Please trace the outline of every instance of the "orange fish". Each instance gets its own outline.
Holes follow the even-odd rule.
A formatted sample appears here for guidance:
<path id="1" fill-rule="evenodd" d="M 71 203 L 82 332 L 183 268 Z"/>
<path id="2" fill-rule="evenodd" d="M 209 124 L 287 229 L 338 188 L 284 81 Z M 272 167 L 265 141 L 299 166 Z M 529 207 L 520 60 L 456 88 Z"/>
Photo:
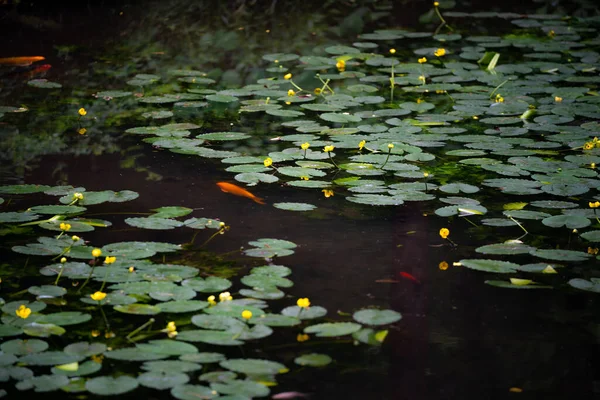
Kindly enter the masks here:
<path id="1" fill-rule="evenodd" d="M 27 79 L 31 79 L 41 74 L 43 74 L 53 67 L 49 64 L 44 64 L 37 67 L 22 73 L 18 76 Z"/>
<path id="2" fill-rule="evenodd" d="M 234 195 L 250 198 L 254 201 L 259 204 L 265 204 L 264 200 L 258 197 L 246 190 L 234 184 L 229 183 L 225 182 L 218 182 L 217 184 L 223 192 L 230 193 Z"/>
<path id="3" fill-rule="evenodd" d="M 46 58 L 42 56 L 30 56 L 28 57 L 16 57 L 0 58 L 0 65 L 21 66 L 28 66 L 35 62 L 40 61 Z"/>
<path id="4" fill-rule="evenodd" d="M 420 284 L 421 283 L 419 280 L 409 273 L 402 271 L 398 273 L 400 276 L 406 279 L 411 280 L 415 282 Z"/>

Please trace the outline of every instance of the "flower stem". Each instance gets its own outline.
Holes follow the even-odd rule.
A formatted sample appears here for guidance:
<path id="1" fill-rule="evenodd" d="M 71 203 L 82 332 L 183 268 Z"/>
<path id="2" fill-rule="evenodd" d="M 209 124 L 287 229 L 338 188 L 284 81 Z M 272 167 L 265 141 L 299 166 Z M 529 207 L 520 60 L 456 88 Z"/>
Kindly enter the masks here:
<path id="1" fill-rule="evenodd" d="M 154 318 L 150 318 L 148 321 L 128 334 L 125 338 L 129 339 L 142 330 L 149 326 L 155 322 L 155 320 Z"/>
<path id="2" fill-rule="evenodd" d="M 391 153 L 391 148 L 389 148 L 388 151 L 388 153 L 385 161 L 381 167 L 378 169 L 383 169 L 384 167 L 387 163 L 390 157 Z"/>

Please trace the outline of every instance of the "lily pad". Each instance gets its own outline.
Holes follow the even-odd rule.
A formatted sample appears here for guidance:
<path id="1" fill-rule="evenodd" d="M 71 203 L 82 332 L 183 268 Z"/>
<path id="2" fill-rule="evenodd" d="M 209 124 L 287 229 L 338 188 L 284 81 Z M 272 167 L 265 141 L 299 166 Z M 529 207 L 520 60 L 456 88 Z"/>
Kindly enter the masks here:
<path id="1" fill-rule="evenodd" d="M 90 393 L 103 396 L 112 395 L 117 395 L 129 392 L 137 388 L 139 384 L 135 378 L 123 375 L 115 378 L 110 376 L 102 376 L 89 379 L 84 386 Z"/>
<path id="2" fill-rule="evenodd" d="M 306 354 L 298 357 L 294 359 L 295 363 L 302 366 L 321 367 L 329 364 L 333 361 L 331 357 L 325 354 L 312 353 L 310 354 Z"/>
<path id="3" fill-rule="evenodd" d="M 353 314 L 353 319 L 360 323 L 368 325 L 381 325 L 390 324 L 398 321 L 402 318 L 400 313 L 392 310 L 364 309 L 359 311 L 358 311 Z"/>
<path id="4" fill-rule="evenodd" d="M 349 322 L 338 322 L 336 323 L 325 323 L 313 325 L 306 328 L 304 330 L 305 333 L 314 333 L 320 337 L 330 337 L 341 336 L 351 334 L 361 329 L 361 325 L 355 323 Z"/>

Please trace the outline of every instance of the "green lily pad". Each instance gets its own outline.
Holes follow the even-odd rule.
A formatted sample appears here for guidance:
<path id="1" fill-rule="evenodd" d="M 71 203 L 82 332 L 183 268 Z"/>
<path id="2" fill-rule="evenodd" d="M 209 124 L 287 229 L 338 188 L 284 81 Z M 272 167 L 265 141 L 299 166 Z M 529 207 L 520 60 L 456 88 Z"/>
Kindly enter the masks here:
<path id="1" fill-rule="evenodd" d="M 51 370 L 53 374 L 69 376 L 70 377 L 77 377 L 89 375 L 93 374 L 97 372 L 102 368 L 102 364 L 89 359 L 88 361 L 78 365 L 78 368 L 74 371 L 68 371 L 54 367 Z"/>
<path id="2" fill-rule="evenodd" d="M 58 297 L 62 296 L 67 293 L 67 290 L 63 287 L 51 285 L 45 285 L 41 286 L 31 286 L 27 291 L 32 294 L 37 296 L 48 297 Z"/>
<path id="3" fill-rule="evenodd" d="M 57 313 L 43 315 L 35 321 L 40 324 L 51 324 L 63 326 L 78 324 L 89 321 L 92 318 L 90 314 L 87 314 L 76 311 L 66 311 Z"/>
<path id="4" fill-rule="evenodd" d="M 32 336 L 41 337 L 48 337 L 52 335 L 63 335 L 66 331 L 65 329 L 57 325 L 49 323 L 41 323 L 34 322 L 27 324 L 23 325 L 23 332 L 28 335 Z"/>
<path id="5" fill-rule="evenodd" d="M 29 365 L 41 366 L 60 365 L 81 361 L 85 358 L 83 356 L 65 353 L 61 351 L 47 351 L 43 352 L 31 354 L 27 354 L 23 356 L 18 360 L 22 363 Z"/>
<path id="6" fill-rule="evenodd" d="M 24 390 L 33 388 L 37 392 L 48 392 L 57 390 L 65 386 L 69 383 L 69 379 L 65 376 L 58 375 L 52 374 L 47 375 L 42 375 L 34 377 L 29 378 L 21 381 L 17 383 L 16 387 L 20 390 Z"/>
<path id="7" fill-rule="evenodd" d="M 355 323 L 349 322 L 338 322 L 336 323 L 325 323 L 313 325 L 306 328 L 304 330 L 305 333 L 313 333 L 320 337 L 331 337 L 347 335 L 357 331 L 361 329 L 361 325 Z"/>
<path id="8" fill-rule="evenodd" d="M 219 396 L 217 392 L 206 386 L 198 385 L 185 384 L 176 386 L 171 389 L 171 395 L 177 399 L 182 400 L 190 400 L 207 399 L 211 399 Z"/>
<path id="9" fill-rule="evenodd" d="M 128 314 L 145 315 L 156 315 L 162 311 L 160 307 L 146 304 L 135 303 L 131 304 L 117 305 L 113 307 L 117 311 Z"/>
<path id="10" fill-rule="evenodd" d="M 164 390 L 186 384 L 190 379 L 188 375 L 182 372 L 164 371 L 150 371 L 142 374 L 137 377 L 139 384 L 145 387 L 160 390 Z"/>
<path id="11" fill-rule="evenodd" d="M 129 225 L 132 226 L 145 229 L 162 230 L 167 230 L 172 229 L 183 226 L 183 222 L 172 219 L 167 218 L 147 217 L 136 217 L 132 218 L 126 218 L 124 222 Z"/>
<path id="12" fill-rule="evenodd" d="M 213 132 L 211 133 L 201 134 L 196 136 L 196 138 L 205 140 L 224 141 L 228 141 L 241 140 L 246 139 L 251 137 L 250 135 L 245 133 L 239 132 Z"/>
<path id="13" fill-rule="evenodd" d="M 203 374 L 199 377 L 199 380 L 213 383 L 222 383 L 232 381 L 236 379 L 238 375 L 231 371 L 216 371 Z"/>
<path id="14" fill-rule="evenodd" d="M 198 352 L 197 347 L 187 343 L 168 339 L 161 340 L 152 340 L 147 343 L 140 343 L 135 346 L 141 350 L 153 353 L 172 356 L 175 355 L 193 354 Z"/>
<path id="15" fill-rule="evenodd" d="M 191 209 L 186 207 L 170 206 L 168 207 L 162 207 L 155 209 L 151 209 L 156 213 L 150 217 L 157 218 L 174 218 L 187 215 L 194 211 Z"/>
<path id="16" fill-rule="evenodd" d="M 142 369 L 148 371 L 173 372 L 188 372 L 200 370 L 202 367 L 202 365 L 197 363 L 187 361 L 175 360 L 159 360 L 157 361 L 147 361 L 142 365 Z"/>
<path id="17" fill-rule="evenodd" d="M 224 383 L 214 382 L 210 384 L 211 388 L 220 393 L 239 396 L 242 398 L 265 397 L 270 393 L 270 389 L 268 387 L 261 383 L 250 380 L 232 380 Z"/>
<path id="18" fill-rule="evenodd" d="M 209 302 L 197 300 L 177 300 L 175 301 L 171 301 L 165 302 L 160 304 L 160 308 L 162 312 L 167 313 L 184 313 L 197 311 L 207 307 Z"/>
<path id="19" fill-rule="evenodd" d="M 44 192 L 53 188 L 50 186 L 45 185 L 25 184 L 20 185 L 12 185 L 0 186 L 0 194 L 27 194 Z"/>
<path id="20" fill-rule="evenodd" d="M 201 353 L 185 354 L 181 356 L 180 355 L 180 359 L 184 361 L 188 361 L 200 363 L 216 363 L 225 360 L 225 356 L 221 353 L 209 352 L 199 352 Z"/>
<path id="21" fill-rule="evenodd" d="M 227 331 L 201 330 L 188 330 L 180 332 L 177 336 L 177 340 L 180 340 L 194 342 L 200 342 L 217 345 L 230 346 L 236 346 L 245 343 L 241 340 L 238 341 L 239 333 L 234 333 Z"/>
<path id="22" fill-rule="evenodd" d="M 49 346 L 47 342 L 42 340 L 36 339 L 29 339 L 25 340 L 19 339 L 13 339 L 5 342 L 0 345 L 0 349 L 3 353 L 8 354 L 18 355 L 19 356 L 28 354 L 39 353 L 47 350 Z"/>
<path id="23" fill-rule="evenodd" d="M 516 243 L 498 243 L 489 245 L 481 246 L 476 249 L 476 252 L 484 254 L 502 254 L 506 255 L 517 254 L 526 254 L 535 249 L 534 247 L 526 245 L 522 243 L 514 242 Z"/>
<path id="24" fill-rule="evenodd" d="M 276 208 L 284 210 L 293 211 L 310 211 L 315 210 L 316 206 L 306 203 L 305 203 L 304 203 L 282 202 L 284 203 L 275 203 L 272 205 Z"/>
<path id="25" fill-rule="evenodd" d="M 570 261 L 577 262 L 584 261 L 589 258 L 591 258 L 589 254 L 577 251 L 570 250 L 552 249 L 537 249 L 530 252 L 530 254 L 541 258 L 559 261 Z"/>
<path id="26" fill-rule="evenodd" d="M 0 223 L 14 223 L 31 221 L 36 220 L 40 218 L 40 216 L 28 211 L 26 212 L 4 212 L 0 213 Z"/>
<path id="27" fill-rule="evenodd" d="M 461 265 L 467 268 L 481 271 L 497 273 L 515 273 L 518 269 L 520 265 L 513 263 L 504 261 L 485 259 L 465 259 L 460 261 Z"/>
<path id="28" fill-rule="evenodd" d="M 395 311 L 391 310 L 365 309 L 358 311 L 353 314 L 353 319 L 360 323 L 368 325 L 381 325 L 390 324 L 398 321 L 402 318 L 401 314 Z"/>
<path id="29" fill-rule="evenodd" d="M 222 361 L 218 364 L 222 367 L 232 371 L 251 375 L 260 374 L 277 374 L 286 372 L 289 370 L 283 364 L 272 361 L 259 359 L 230 359 L 228 360 Z"/>
<path id="30" fill-rule="evenodd" d="M 323 317 L 327 314 L 327 310 L 320 306 L 311 306 L 307 308 L 302 308 L 298 306 L 291 306 L 284 308 L 281 312 L 283 315 L 297 318 L 302 320 L 309 319 L 314 319 Z"/>
<path id="31" fill-rule="evenodd" d="M 193 278 L 184 280 L 181 284 L 186 287 L 188 287 L 198 292 L 207 293 L 212 293 L 221 292 L 231 287 L 232 283 L 228 279 L 210 276 L 205 279 L 198 277 Z"/>
<path id="32" fill-rule="evenodd" d="M 577 229 L 586 227 L 591 225 L 591 221 L 587 218 L 583 216 L 579 215 L 555 215 L 543 219 L 542 222 L 544 225 L 556 228 L 563 227 L 563 226 L 569 229 Z"/>
<path id="33" fill-rule="evenodd" d="M 100 354 L 106 351 L 107 347 L 105 344 L 101 343 L 77 342 L 68 345 L 64 348 L 64 352 L 68 354 L 81 355 L 81 356 L 90 357 L 90 356 Z"/>
<path id="34" fill-rule="evenodd" d="M 596 293 L 600 293 L 600 282 L 597 281 L 599 280 L 589 281 L 579 278 L 575 278 L 568 281 L 568 284 L 573 287 L 581 290 L 588 291 Z"/>
<path id="35" fill-rule="evenodd" d="M 321 367 L 329 364 L 333 361 L 331 357 L 325 354 L 312 353 L 310 354 L 306 354 L 298 357 L 294 359 L 295 363 L 302 366 Z"/>
<path id="36" fill-rule="evenodd" d="M 509 281 L 495 280 L 486 280 L 485 283 L 491 286 L 499 287 L 503 288 L 520 289 L 552 289 L 552 286 L 537 284 L 534 283 L 525 285 L 518 285 L 514 284 Z"/>
<path id="37" fill-rule="evenodd" d="M 123 348 L 110 351 L 104 353 L 105 358 L 127 361 L 143 361 L 160 360 L 168 357 L 168 354 L 163 354 L 145 351 L 143 349 L 130 347 L 128 348 Z"/>
<path id="38" fill-rule="evenodd" d="M 118 377 L 102 376 L 89 379 L 84 386 L 90 393 L 103 396 L 112 395 L 117 395 L 129 392 L 137 388 L 139 384 L 135 378 L 124 375 Z"/>

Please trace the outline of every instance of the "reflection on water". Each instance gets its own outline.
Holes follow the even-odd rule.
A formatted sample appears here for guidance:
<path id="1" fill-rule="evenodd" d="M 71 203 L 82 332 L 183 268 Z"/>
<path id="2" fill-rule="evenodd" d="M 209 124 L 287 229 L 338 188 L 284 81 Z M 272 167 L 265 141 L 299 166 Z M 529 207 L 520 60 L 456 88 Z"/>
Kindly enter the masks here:
<path id="1" fill-rule="evenodd" d="M 90 190 L 133 190 L 141 194 L 135 202 L 103 206 L 102 213 L 136 213 L 167 205 L 189 207 L 205 217 L 217 217 L 231 225 L 231 230 L 211 243 L 211 249 L 218 253 L 234 253 L 228 256 L 244 269 L 258 264 L 255 260 L 236 255 L 236 250 L 259 237 L 271 237 L 293 241 L 299 245 L 295 255 L 282 259 L 281 263 L 292 268 L 295 285 L 289 292 L 294 297 L 309 297 L 313 303 L 325 306 L 334 320 L 337 313 L 349 313 L 368 304 L 401 311 L 403 319 L 393 326 L 382 348 L 350 347 L 345 343 L 333 345 L 313 337 L 308 345 L 316 352 L 327 352 L 337 361 L 323 370 L 305 369 L 282 381 L 281 390 L 297 390 L 314 394 L 314 398 L 430 399 L 487 398 L 508 398 L 519 393 L 509 393 L 509 388 L 522 388 L 526 397 L 534 393 L 536 398 L 591 398 L 597 393 L 598 324 L 593 321 L 599 302 L 592 294 L 561 291 L 509 291 L 483 285 L 480 273 L 451 266 L 479 244 L 459 223 L 450 227 L 457 249 L 451 247 L 437 235 L 442 223 L 416 202 L 397 207 L 367 208 L 335 196 L 328 198 L 284 187 L 256 186 L 252 192 L 267 201 L 266 207 L 220 191 L 215 182 L 231 180 L 218 163 L 155 149 L 133 137 L 120 138 L 116 135 L 102 143 L 107 153 L 90 151 L 82 155 L 59 153 L 64 147 L 41 152 L 27 171 L 27 157 L 21 158 L 24 183 L 81 185 Z M 189 232 L 177 230 L 168 232 L 136 231 L 136 240 L 183 242 L 191 240 Z M 287 201 L 306 202 L 319 206 L 316 213 L 296 213 L 275 209 L 270 204 Z M 294 340 L 296 332 L 291 332 L 275 346 L 277 355 L 290 364 L 296 354 L 284 345 Z M 116 218 L 110 241 L 131 240 L 131 229 Z M 231 83 L 256 80 L 249 61 L 238 77 L 230 73 Z M 70 79 L 66 59 L 56 64 L 52 79 Z M 249 347 L 245 356 L 260 357 L 262 353 L 274 354 L 268 349 Z M 120 131 L 118 117 L 111 126 L 110 134 Z M 89 233 L 89 240 L 104 238 L 100 233 Z M 414 276 L 418 282 L 402 277 L 401 271 Z M 447 270 L 438 268 L 442 260 L 451 265 Z M 50 51 L 31 45 L 31 51 Z M 272 308 L 277 309 L 284 301 L 275 301 Z M 13 182 L 15 176 L 2 176 L 8 182 Z M 11 44 L 3 52 L 16 52 Z M 2 100 L 20 98 L 13 93 Z M 89 82 L 90 87 L 99 87 L 96 82 Z M 151 57 L 143 61 L 152 66 Z M 81 76 L 71 77 L 81 83 Z"/>

